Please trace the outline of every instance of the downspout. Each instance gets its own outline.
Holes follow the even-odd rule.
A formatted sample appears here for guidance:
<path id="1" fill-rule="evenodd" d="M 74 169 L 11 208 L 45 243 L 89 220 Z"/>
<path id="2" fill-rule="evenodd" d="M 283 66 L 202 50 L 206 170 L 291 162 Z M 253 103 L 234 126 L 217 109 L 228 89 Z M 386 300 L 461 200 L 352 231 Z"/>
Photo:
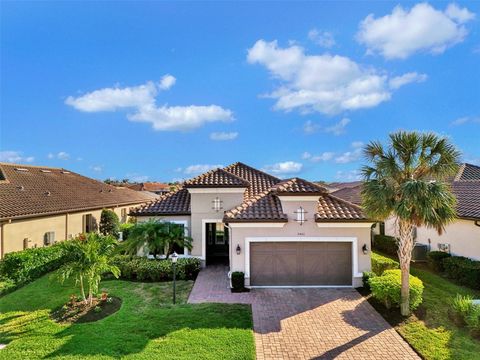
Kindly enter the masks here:
<path id="1" fill-rule="evenodd" d="M 5 239 L 4 229 L 4 225 L 8 223 L 11 223 L 12 221 L 10 218 L 9 220 L 2 222 L 0 222 L 0 259 L 3 259 L 5 251 L 4 250 L 5 243 L 4 239 Z"/>
<path id="2" fill-rule="evenodd" d="M 228 276 L 230 288 L 232 288 L 231 279 L 231 272 L 232 254 L 232 228 L 226 223 L 224 223 L 224 225 L 229 231 L 228 230 L 229 234 L 229 267 Z"/>

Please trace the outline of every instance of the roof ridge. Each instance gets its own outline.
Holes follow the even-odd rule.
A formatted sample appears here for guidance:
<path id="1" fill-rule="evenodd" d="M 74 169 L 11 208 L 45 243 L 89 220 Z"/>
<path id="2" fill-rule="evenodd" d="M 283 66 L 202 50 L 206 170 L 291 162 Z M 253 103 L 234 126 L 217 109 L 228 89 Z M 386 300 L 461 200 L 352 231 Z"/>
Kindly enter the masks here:
<path id="1" fill-rule="evenodd" d="M 334 193 L 328 193 L 328 192 L 324 195 L 339 201 L 351 206 L 352 206 L 362 211 L 363 211 L 363 208 L 359 205 L 355 204 L 351 202 L 341 198 L 334 195 L 332 194 Z"/>
<path id="2" fill-rule="evenodd" d="M 269 189 L 264 191 L 246 199 L 244 199 L 242 203 L 226 211 L 225 210 L 225 214 L 237 210 L 239 211 L 253 205 L 254 204 L 259 201 L 263 198 L 273 192 Z"/>
<path id="3" fill-rule="evenodd" d="M 240 182 L 246 186 L 249 186 L 250 184 L 247 180 L 232 173 L 227 171 L 222 168 L 215 168 L 197 176 L 193 178 L 189 179 L 184 182 L 184 185 L 195 185 L 195 183 L 204 179 L 211 175 L 215 174 L 216 173 L 220 173 L 221 175 L 229 177 Z"/>
<path id="4" fill-rule="evenodd" d="M 269 177 L 278 181 L 281 181 L 281 179 L 264 171 L 258 169 L 241 162 L 236 162 L 223 168 L 224 171 L 230 172 L 226 169 L 236 166 L 242 166 L 252 170 L 258 173 L 260 173 L 269 176 Z"/>
<path id="5" fill-rule="evenodd" d="M 15 167 L 32 168 L 44 169 L 61 170 L 72 172 L 74 172 L 63 168 L 46 166 L 32 165 L 16 163 L 4 162 L 0 162 L 0 166 L 11 166 Z"/>

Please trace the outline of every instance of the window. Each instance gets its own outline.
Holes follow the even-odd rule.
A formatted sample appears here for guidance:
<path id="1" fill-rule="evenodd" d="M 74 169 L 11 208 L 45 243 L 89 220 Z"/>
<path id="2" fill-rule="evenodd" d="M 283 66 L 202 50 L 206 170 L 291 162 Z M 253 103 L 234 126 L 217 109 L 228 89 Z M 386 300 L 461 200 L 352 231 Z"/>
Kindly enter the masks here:
<path id="1" fill-rule="evenodd" d="M 121 222 L 124 223 L 127 221 L 127 210 L 126 208 L 122 208 L 121 211 Z"/>
<path id="2" fill-rule="evenodd" d="M 206 226 L 206 230 L 207 244 L 210 245 L 224 245 L 228 244 L 228 233 L 227 229 L 224 225 L 223 223 L 207 223 Z"/>
<path id="3" fill-rule="evenodd" d="M 96 231 L 96 221 L 92 214 L 87 214 L 83 216 L 83 232 L 86 233 L 92 232 Z"/>
<path id="4" fill-rule="evenodd" d="M 303 207 L 299 207 L 294 213 L 296 214 L 296 221 L 301 225 L 306 222 L 305 215 L 307 213 Z"/>
<path id="5" fill-rule="evenodd" d="M 44 246 L 48 246 L 54 244 L 55 242 L 55 232 L 46 232 L 44 235 Z"/>
<path id="6" fill-rule="evenodd" d="M 223 202 L 220 198 L 216 197 L 213 201 L 212 199 L 212 209 L 216 211 L 217 212 L 223 209 Z"/>

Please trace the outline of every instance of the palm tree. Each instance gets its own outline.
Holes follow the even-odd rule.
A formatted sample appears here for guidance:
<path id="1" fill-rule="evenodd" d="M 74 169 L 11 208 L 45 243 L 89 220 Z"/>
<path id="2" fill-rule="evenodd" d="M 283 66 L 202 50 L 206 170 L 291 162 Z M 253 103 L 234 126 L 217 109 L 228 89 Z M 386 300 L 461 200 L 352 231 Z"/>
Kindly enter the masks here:
<path id="1" fill-rule="evenodd" d="M 132 254 L 136 254 L 139 248 L 145 245 L 155 258 L 159 254 L 164 254 L 167 259 L 172 252 L 174 245 L 185 247 L 190 250 L 192 249 L 192 239 L 185 235 L 184 228 L 182 225 L 173 223 L 153 220 L 150 220 L 146 222 L 138 223 L 131 228 L 129 235 L 123 246 L 126 252 Z"/>
<path id="2" fill-rule="evenodd" d="M 366 213 L 370 218 L 382 221 L 392 217 L 396 219 L 395 224 L 398 246 L 397 251 L 401 269 L 401 314 L 405 316 L 409 315 L 409 278 L 411 255 L 415 243 L 413 232 L 414 226 L 423 226 L 436 229 L 440 235 L 447 224 L 454 220 L 456 216 L 456 200 L 451 190 L 447 180 L 458 171 L 460 154 L 456 149 L 446 138 L 442 138 L 432 133 L 424 133 L 400 131 L 389 135 L 389 143 L 385 147 L 379 142 L 372 142 L 365 147 L 364 154 L 370 164 L 361 168 L 365 183 L 362 191 L 363 207 Z"/>
<path id="3" fill-rule="evenodd" d="M 73 240 L 60 243 L 67 255 L 67 262 L 59 269 L 58 274 L 59 279 L 62 283 L 67 279 L 71 277 L 75 277 L 75 281 L 80 287 L 81 295 L 84 302 L 92 305 L 93 299 L 93 294 L 98 292 L 99 284 L 104 273 L 112 273 L 117 279 L 121 273 L 118 267 L 110 263 L 115 250 L 117 243 L 116 239 L 111 236 L 103 236 L 96 233 L 89 233 L 80 236 Z M 88 292 L 88 299 L 85 293 L 85 284 Z"/>

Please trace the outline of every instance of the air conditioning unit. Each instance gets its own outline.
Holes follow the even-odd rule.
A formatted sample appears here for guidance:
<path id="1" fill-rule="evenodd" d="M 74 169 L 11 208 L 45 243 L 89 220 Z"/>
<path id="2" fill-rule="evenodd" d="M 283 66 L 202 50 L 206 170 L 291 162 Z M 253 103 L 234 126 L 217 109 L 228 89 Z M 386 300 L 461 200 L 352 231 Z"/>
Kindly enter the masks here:
<path id="1" fill-rule="evenodd" d="M 444 243 L 439 243 L 438 246 L 439 251 L 441 251 L 445 252 L 450 253 L 450 244 Z"/>

